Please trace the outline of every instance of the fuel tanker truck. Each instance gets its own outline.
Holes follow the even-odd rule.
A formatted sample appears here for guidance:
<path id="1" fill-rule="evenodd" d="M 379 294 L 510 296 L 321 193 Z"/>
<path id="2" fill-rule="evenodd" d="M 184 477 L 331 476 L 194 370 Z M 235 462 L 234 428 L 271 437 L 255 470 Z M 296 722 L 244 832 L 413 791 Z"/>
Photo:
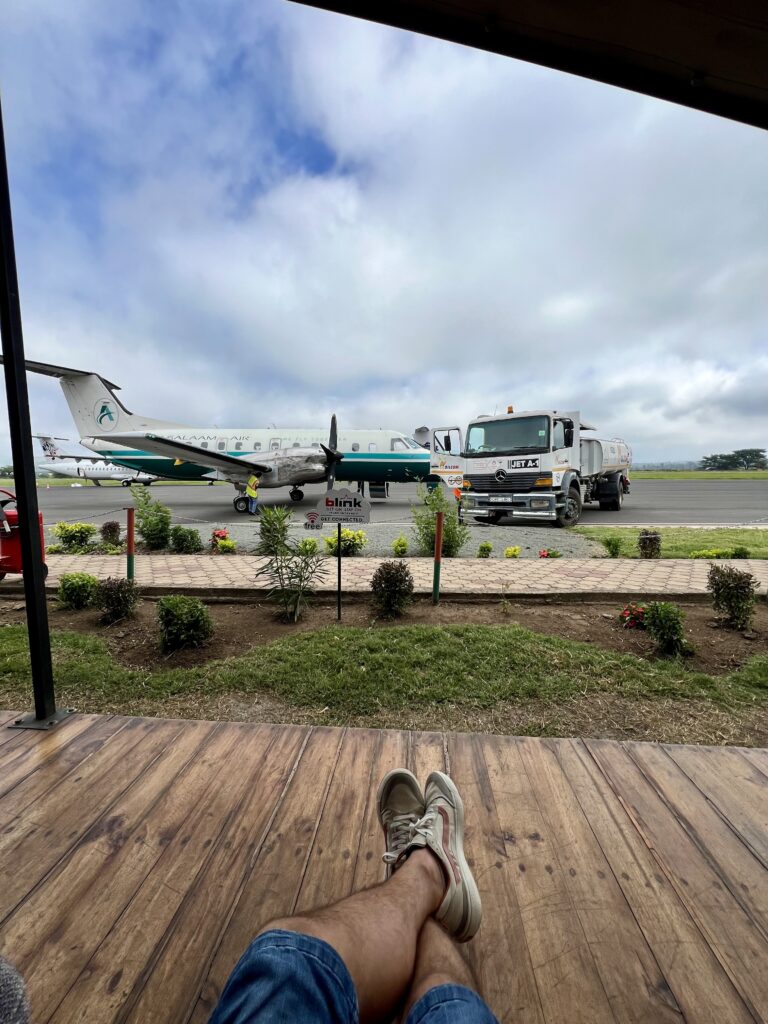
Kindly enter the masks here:
<path id="1" fill-rule="evenodd" d="M 453 489 L 460 501 L 460 517 L 491 525 L 498 523 L 503 516 L 548 521 L 559 527 L 570 527 L 578 524 L 585 504 L 598 503 L 601 510 L 620 511 L 629 488 L 631 448 L 621 439 L 604 440 L 592 435 L 595 428 L 584 422 L 579 411 L 562 412 L 555 410 L 514 412 L 511 405 L 505 415 L 479 416 L 468 424 L 465 438 L 459 427 L 437 428 L 431 432 L 431 473 Z"/>

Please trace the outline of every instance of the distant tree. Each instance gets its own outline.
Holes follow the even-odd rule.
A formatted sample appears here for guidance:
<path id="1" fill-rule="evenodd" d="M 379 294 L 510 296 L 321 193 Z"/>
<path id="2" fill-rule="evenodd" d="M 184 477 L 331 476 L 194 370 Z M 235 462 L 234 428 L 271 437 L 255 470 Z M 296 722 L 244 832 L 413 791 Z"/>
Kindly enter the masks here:
<path id="1" fill-rule="evenodd" d="M 749 469 L 764 469 L 768 468 L 768 461 L 766 458 L 766 449 L 749 448 L 747 449 L 740 449 L 733 452 L 733 455 L 738 461 L 740 468 Z"/>
<path id="2" fill-rule="evenodd" d="M 7 465 L 5 466 L 0 466 L 0 477 L 13 477 L 13 465 Z"/>
<path id="3" fill-rule="evenodd" d="M 742 467 L 734 454 L 713 454 L 703 458 L 699 464 L 699 468 L 705 470 L 735 470 Z"/>

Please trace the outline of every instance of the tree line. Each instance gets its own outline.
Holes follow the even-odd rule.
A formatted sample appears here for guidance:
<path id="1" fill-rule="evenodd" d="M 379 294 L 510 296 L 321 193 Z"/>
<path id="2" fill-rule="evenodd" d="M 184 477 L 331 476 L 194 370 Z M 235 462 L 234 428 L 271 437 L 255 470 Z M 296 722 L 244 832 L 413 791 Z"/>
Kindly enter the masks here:
<path id="1" fill-rule="evenodd" d="M 716 454 L 705 456 L 699 464 L 699 468 L 705 470 L 763 470 L 768 469 L 768 460 L 766 456 L 766 449 L 750 448 L 736 450 L 730 453 Z"/>

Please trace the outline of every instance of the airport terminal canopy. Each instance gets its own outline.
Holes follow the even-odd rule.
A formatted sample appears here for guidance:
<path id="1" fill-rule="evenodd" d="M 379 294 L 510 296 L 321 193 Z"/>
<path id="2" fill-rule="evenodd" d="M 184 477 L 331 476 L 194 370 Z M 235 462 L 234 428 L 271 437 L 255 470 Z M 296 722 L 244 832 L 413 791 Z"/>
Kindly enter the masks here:
<path id="1" fill-rule="evenodd" d="M 611 4 L 601 0 L 297 0 L 307 4 L 521 59 L 653 96 L 768 129 L 768 4 L 763 0 L 615 0 Z"/>

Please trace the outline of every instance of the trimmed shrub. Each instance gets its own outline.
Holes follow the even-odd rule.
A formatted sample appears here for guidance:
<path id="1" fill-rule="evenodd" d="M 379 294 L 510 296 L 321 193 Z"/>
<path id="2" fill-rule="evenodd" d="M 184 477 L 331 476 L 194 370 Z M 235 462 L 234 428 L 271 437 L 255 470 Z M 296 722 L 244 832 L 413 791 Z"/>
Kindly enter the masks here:
<path id="1" fill-rule="evenodd" d="M 115 546 L 119 546 L 121 542 L 121 524 L 117 521 L 106 521 L 101 525 L 100 530 L 101 540 L 104 545 Z"/>
<path id="2" fill-rule="evenodd" d="M 603 539 L 602 542 L 610 558 L 617 558 L 620 556 L 622 544 L 621 538 L 617 536 L 610 536 Z"/>
<path id="3" fill-rule="evenodd" d="M 49 545 L 46 545 L 46 554 L 51 555 L 64 553 L 64 549 L 63 545 L 59 544 L 53 544 Z"/>
<path id="4" fill-rule="evenodd" d="M 99 586 L 99 581 L 97 577 L 86 573 L 76 572 L 63 574 L 60 579 L 57 594 L 58 599 L 63 607 L 79 610 L 92 606 L 96 602 Z"/>
<path id="5" fill-rule="evenodd" d="M 177 553 L 184 554 L 198 553 L 204 550 L 204 546 L 198 531 L 193 527 L 173 526 L 170 531 L 170 545 L 172 550 Z"/>
<path id="6" fill-rule="evenodd" d="M 407 564 L 401 561 L 386 561 L 381 563 L 375 572 L 371 581 L 372 598 L 374 606 L 384 617 L 391 618 L 402 615 L 411 601 L 414 587 L 413 577 Z"/>
<path id="7" fill-rule="evenodd" d="M 237 544 L 234 540 L 228 539 L 220 539 L 217 543 L 215 551 L 220 554 L 233 554 L 236 552 Z"/>
<path id="8" fill-rule="evenodd" d="M 750 549 L 743 545 L 739 545 L 734 548 L 731 557 L 734 559 L 749 559 L 751 555 Z"/>
<path id="9" fill-rule="evenodd" d="M 562 553 L 557 549 L 548 549 L 547 548 L 539 550 L 539 558 L 562 558 Z"/>
<path id="10" fill-rule="evenodd" d="M 110 577 L 100 582 L 96 602 L 102 610 L 102 622 L 108 624 L 116 622 L 132 615 L 138 602 L 140 593 L 134 581 L 123 578 L 114 578 Z"/>
<path id="11" fill-rule="evenodd" d="M 477 557 L 483 559 L 489 558 L 493 549 L 493 544 L 487 540 L 480 543 L 478 548 Z"/>
<path id="12" fill-rule="evenodd" d="M 136 526 L 140 536 L 150 550 L 160 550 L 168 547 L 170 538 L 171 520 L 171 510 L 160 502 L 152 498 L 148 488 L 141 486 L 132 486 L 131 490 L 136 510 Z"/>
<path id="13" fill-rule="evenodd" d="M 504 551 L 504 557 L 508 559 L 516 559 L 520 557 L 521 551 L 521 546 L 509 546 Z"/>
<path id="14" fill-rule="evenodd" d="M 264 576 L 269 581 L 271 588 L 268 594 L 268 599 L 276 602 L 282 609 L 281 617 L 287 622 L 297 622 L 301 616 L 315 590 L 316 581 L 326 573 L 326 561 L 318 554 L 304 554 L 297 551 L 283 553 L 271 556 L 269 560 L 256 574 L 257 578 Z"/>
<path id="15" fill-rule="evenodd" d="M 63 553 L 72 554 L 84 553 L 88 550 L 91 539 L 97 532 L 97 528 L 94 524 L 77 522 L 73 523 L 59 522 L 53 526 L 52 532 L 59 539 Z"/>
<path id="16" fill-rule="evenodd" d="M 638 547 L 640 558 L 655 559 L 661 557 L 661 535 L 656 531 L 643 529 L 638 536 Z"/>
<path id="17" fill-rule="evenodd" d="M 730 557 L 730 551 L 723 549 L 701 549 L 690 553 L 689 557 L 693 559 L 721 559 Z"/>
<path id="18" fill-rule="evenodd" d="M 441 510 L 444 514 L 442 557 L 456 557 L 469 541 L 471 535 L 469 527 L 459 521 L 457 502 L 449 496 L 444 487 L 438 484 L 432 488 L 428 487 L 420 491 L 421 503 L 413 507 L 412 514 L 419 553 L 425 556 L 434 555 L 436 524 L 436 515 Z"/>
<path id="19" fill-rule="evenodd" d="M 214 629 L 210 613 L 202 601 L 193 597 L 178 595 L 160 597 L 157 610 L 161 639 L 162 651 L 173 651 L 188 647 L 200 647 L 212 636 Z"/>
<path id="20" fill-rule="evenodd" d="M 710 565 L 707 587 L 713 596 L 713 605 L 715 610 L 724 614 L 726 623 L 733 628 L 740 630 L 748 629 L 751 623 L 756 601 L 758 584 L 756 579 L 750 573 L 739 570 L 731 566 L 722 566 Z"/>
<path id="21" fill-rule="evenodd" d="M 401 535 L 392 542 L 392 550 L 395 557 L 402 558 L 406 556 L 408 551 L 408 539 L 403 535 Z"/>
<path id="22" fill-rule="evenodd" d="M 676 604 L 669 602 L 652 602 L 645 608 L 644 623 L 645 627 L 655 642 L 660 652 L 669 655 L 676 655 L 692 652 L 690 646 L 685 639 L 683 626 L 685 615 L 682 609 Z"/>
<path id="23" fill-rule="evenodd" d="M 317 539 L 313 537 L 308 537 L 301 540 L 296 546 L 296 553 L 299 555 L 313 556 L 318 554 L 318 547 L 319 547 Z"/>
<path id="24" fill-rule="evenodd" d="M 345 527 L 341 531 L 341 557 L 350 557 L 359 553 L 367 543 L 367 536 L 363 530 L 354 531 Z M 329 536 L 325 538 L 325 544 L 329 554 L 335 557 L 337 556 L 337 547 L 338 541 L 336 531 Z"/>
<path id="25" fill-rule="evenodd" d="M 268 556 L 283 554 L 289 550 L 288 537 L 288 532 L 292 514 L 289 508 L 282 506 L 262 506 L 259 519 L 260 537 L 256 550 L 256 554 Z"/>

